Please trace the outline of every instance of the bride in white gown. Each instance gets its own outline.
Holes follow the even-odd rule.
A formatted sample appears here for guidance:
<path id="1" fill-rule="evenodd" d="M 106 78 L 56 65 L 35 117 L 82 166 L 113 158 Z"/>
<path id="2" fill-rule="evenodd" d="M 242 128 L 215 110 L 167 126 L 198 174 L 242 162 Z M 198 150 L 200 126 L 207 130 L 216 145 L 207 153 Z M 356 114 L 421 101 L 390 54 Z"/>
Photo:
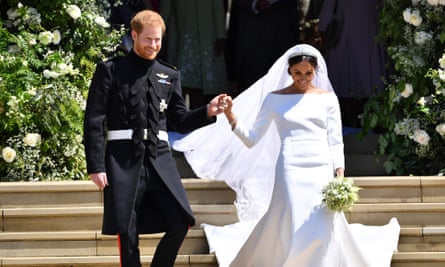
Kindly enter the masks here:
<path id="1" fill-rule="evenodd" d="M 299 45 L 292 48 L 276 62 L 267 75 L 232 102 L 228 97 L 227 118 L 221 117 L 214 126 L 204 128 L 173 143 L 174 148 L 183 151 L 195 172 L 201 177 L 225 180 L 237 193 L 236 205 L 240 222 L 224 226 L 203 225 L 211 252 L 215 253 L 220 266 L 245 267 L 364 267 L 368 266 L 379 267 L 390 266 L 391 258 L 397 247 L 400 227 L 396 219 L 383 226 L 367 226 L 359 224 L 349 224 L 342 212 L 331 212 L 321 206 L 321 189 L 336 174 L 343 175 L 344 163 L 342 131 L 338 101 L 328 79 L 324 60 L 316 49 L 308 45 Z"/>

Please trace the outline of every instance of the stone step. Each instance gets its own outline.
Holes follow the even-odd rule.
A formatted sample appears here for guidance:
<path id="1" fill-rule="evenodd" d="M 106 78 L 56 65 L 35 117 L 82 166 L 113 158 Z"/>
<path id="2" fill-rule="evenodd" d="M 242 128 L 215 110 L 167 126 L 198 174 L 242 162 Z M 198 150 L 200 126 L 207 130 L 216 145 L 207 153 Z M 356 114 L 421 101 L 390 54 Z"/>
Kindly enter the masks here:
<path id="1" fill-rule="evenodd" d="M 118 255 L 117 243 L 116 236 L 103 235 L 98 231 L 51 231 L 49 232 L 8 232 L 0 233 L 0 258 L 21 257 L 39 257 L 43 256 L 50 257 L 98 256 L 114 256 Z M 402 227 L 400 237 L 398 250 L 401 252 L 445 252 L 445 225 L 440 226 L 424 227 Z M 194 255 L 199 254 L 208 254 L 209 249 L 203 229 L 191 229 L 188 233 L 180 250 L 180 254 Z M 149 234 L 140 236 L 140 247 L 142 255 L 153 255 L 157 244 L 162 236 L 162 234 Z"/>
<path id="2" fill-rule="evenodd" d="M 37 257 L 44 256 L 49 257 L 82 256 L 113 256 L 118 255 L 118 245 L 116 236 L 103 235 L 98 231 L 53 231 L 45 232 L 10 232 L 0 233 L 0 258 L 5 257 Z M 180 254 L 188 254 L 192 255 L 197 254 L 208 254 L 208 245 L 204 233 L 202 229 L 190 229 L 180 250 Z M 153 255 L 156 247 L 163 235 L 163 233 L 153 234 L 140 235 L 140 247 L 142 255 Z"/>
<path id="3" fill-rule="evenodd" d="M 363 189 L 359 192 L 360 198 L 359 203 L 441 203 L 445 202 L 445 177 L 437 176 L 397 176 L 393 177 L 378 176 L 374 177 L 351 177 L 356 185 Z"/>
<path id="4" fill-rule="evenodd" d="M 82 207 L 77 207 L 68 206 L 64 207 L 20 207 L 2 208 L 2 217 L 1 226 L 4 232 L 35 231 L 43 231 L 96 230 L 101 228 L 103 208 L 101 206 L 93 207 L 88 206 Z M 196 228 L 203 222 L 214 224 L 227 224 L 237 221 L 236 207 L 232 204 L 214 204 L 210 205 L 194 204 L 192 207 L 196 221 Z"/>
<path id="5" fill-rule="evenodd" d="M 78 267 L 119 267 L 119 256 L 68 256 L 66 257 L 7 257 L 0 259 L 0 267 Z M 215 256 L 208 254 L 203 254 L 201 255 L 178 255 L 175 262 L 175 267 L 218 267 Z M 141 261 L 143 265 L 149 265 L 151 262 L 152 256 L 141 256 Z"/>
<path id="6" fill-rule="evenodd" d="M 119 267 L 119 256 L 73 256 L 71 257 L 8 257 L 0 259 L 0 267 L 7 267 L 18 266 L 23 267 L 87 267 L 91 266 L 98 267 Z M 391 267 L 441 267 L 445 266 L 445 252 L 437 252 L 433 253 L 429 252 L 397 252 L 393 255 Z M 178 255 L 175 263 L 175 267 L 217 267 L 216 257 L 212 254 L 203 254 L 201 255 Z M 143 264 L 148 264 L 151 262 L 152 256 L 141 256 L 141 260 Z"/>
<path id="7" fill-rule="evenodd" d="M 352 207 L 352 211 L 345 213 L 347 220 L 351 223 L 360 223 L 372 225 L 378 225 L 385 224 L 389 221 L 391 217 L 396 217 L 401 225 L 406 226 L 435 225 L 442 225 L 445 220 L 445 203 L 384 203 L 382 204 L 371 203 L 367 204 L 356 204 Z"/>
<path id="8" fill-rule="evenodd" d="M 440 226 L 431 226 L 409 227 L 402 227 L 399 240 L 399 244 L 398 248 L 399 252 L 445 252 L 445 224 Z"/>
<path id="9" fill-rule="evenodd" d="M 0 207 L 27 207 L 32 206 L 36 207 L 41 206 L 45 207 L 60 206 L 98 206 L 103 203 L 102 192 L 90 181 L 62 181 L 60 182 L 37 182 L 33 183 L 25 182 L 6 182 L 0 183 Z M 183 179 L 182 181 L 188 195 L 189 200 L 191 204 L 231 204 L 235 199 L 235 193 L 222 181 L 203 179 Z"/>
<path id="10" fill-rule="evenodd" d="M 445 266 L 445 252 L 397 252 L 393 255 L 391 267 L 441 267 Z"/>
<path id="11" fill-rule="evenodd" d="M 72 206 L 77 207 L 84 206 L 95 207 L 103 205 L 102 194 L 91 181 L 64 181 L 62 182 L 38 182 L 34 183 L 20 182 L 14 182 L 0 183 L 0 208 L 17 207 L 45 207 Z M 437 176 L 397 176 L 393 177 L 379 176 L 373 176 L 369 177 L 363 176 L 357 177 L 351 176 L 357 185 L 363 188 L 360 192 L 360 198 L 359 203 L 379 203 L 395 202 L 399 203 L 418 202 L 445 202 L 445 177 Z M 236 197 L 234 192 L 222 181 L 211 180 L 207 179 L 183 179 L 182 181 L 188 195 L 189 200 L 191 204 L 232 204 Z"/>
<path id="12" fill-rule="evenodd" d="M 102 236 L 99 231 L 102 218 L 102 201 L 101 192 L 89 181 L 75 181 L 71 182 L 5 183 L 0 183 L 0 211 L 2 215 L 0 226 L 0 267 L 7 266 L 37 267 L 100 266 L 119 266 L 115 236 Z M 348 221 L 376 225 L 384 224 L 393 216 L 397 217 L 402 226 L 398 252 L 393 256 L 392 267 L 432 267 L 445 266 L 445 177 L 416 176 L 402 177 L 376 177 L 352 177 L 357 185 L 363 188 L 360 192 L 361 199 L 350 212 L 345 213 Z M 218 225 L 231 223 L 237 220 L 234 204 L 235 194 L 224 182 L 199 179 L 182 179 L 197 219 L 197 225 L 190 230 L 175 266 L 186 267 L 218 267 L 214 255 L 208 253 L 208 247 L 203 231 L 198 226 L 202 222 Z M 152 254 L 161 234 L 141 236 L 142 261 L 146 264 L 150 262 Z"/>
<path id="13" fill-rule="evenodd" d="M 34 207 L 26 208 L 2 208 L 2 228 L 4 232 L 35 231 L 57 231 L 80 230 L 95 230 L 100 229 L 102 217 L 102 207 Z M 352 223 L 359 223 L 375 225 L 386 224 L 391 217 L 397 217 L 401 225 L 407 226 L 430 225 L 442 225 L 445 220 L 445 203 L 376 203 L 360 204 L 354 204 L 352 211 L 345 213 L 347 220 Z M 236 210 L 234 205 L 192 205 L 196 220 L 196 227 L 205 222 L 210 224 L 221 225 L 232 223 L 237 221 L 237 217 Z"/>

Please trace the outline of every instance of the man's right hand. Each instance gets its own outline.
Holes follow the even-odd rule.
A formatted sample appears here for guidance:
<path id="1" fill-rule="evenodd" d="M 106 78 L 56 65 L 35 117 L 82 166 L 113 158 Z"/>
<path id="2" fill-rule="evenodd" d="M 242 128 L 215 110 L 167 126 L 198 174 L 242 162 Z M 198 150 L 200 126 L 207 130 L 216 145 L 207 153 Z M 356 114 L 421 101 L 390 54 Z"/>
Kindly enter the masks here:
<path id="1" fill-rule="evenodd" d="M 101 189 L 105 188 L 108 184 L 107 176 L 105 172 L 100 172 L 98 173 L 93 173 L 89 174 L 91 180 Z"/>

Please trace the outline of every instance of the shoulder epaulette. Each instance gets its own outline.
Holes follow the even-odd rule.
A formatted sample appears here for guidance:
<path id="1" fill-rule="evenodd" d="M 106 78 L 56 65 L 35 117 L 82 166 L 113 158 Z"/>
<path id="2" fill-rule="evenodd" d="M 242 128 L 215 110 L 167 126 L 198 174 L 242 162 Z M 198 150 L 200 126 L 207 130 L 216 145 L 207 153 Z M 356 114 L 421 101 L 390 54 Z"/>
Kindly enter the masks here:
<path id="1" fill-rule="evenodd" d="M 118 56 L 109 57 L 104 59 L 103 61 L 105 62 L 112 61 L 116 61 L 121 59 L 125 57 L 121 55 L 116 55 Z"/>
<path id="2" fill-rule="evenodd" d="M 173 70 L 177 71 L 178 70 L 176 66 L 170 64 L 158 59 L 158 62 L 161 63 L 161 64 L 173 69 Z"/>

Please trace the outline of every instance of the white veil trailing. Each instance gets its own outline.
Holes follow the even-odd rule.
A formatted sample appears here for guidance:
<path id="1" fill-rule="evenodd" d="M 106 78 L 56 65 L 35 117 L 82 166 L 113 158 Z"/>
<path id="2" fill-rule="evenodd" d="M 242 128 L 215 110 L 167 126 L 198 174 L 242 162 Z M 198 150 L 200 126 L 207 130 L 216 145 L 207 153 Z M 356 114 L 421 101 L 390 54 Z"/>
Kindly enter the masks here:
<path id="1" fill-rule="evenodd" d="M 185 157 L 195 173 L 200 178 L 223 180 L 236 192 L 237 198 L 235 203 L 240 221 L 257 220 L 266 210 L 271 198 L 276 161 L 281 144 L 275 127 L 271 127 L 257 145 L 249 149 L 233 134 L 225 116 L 222 114 L 217 117 L 217 123 L 204 127 L 171 142 L 173 149 L 184 152 Z M 305 44 L 300 44 L 291 48 L 273 64 L 267 74 L 234 99 L 233 110 L 241 122 L 247 127 L 252 126 L 265 97 L 269 92 L 286 87 L 293 82 L 287 71 L 289 56 L 295 54 L 313 55 L 317 57 L 318 68 L 313 82 L 315 86 L 326 90 L 334 91 L 328 78 L 326 64 L 320 52 L 312 46 Z"/>

